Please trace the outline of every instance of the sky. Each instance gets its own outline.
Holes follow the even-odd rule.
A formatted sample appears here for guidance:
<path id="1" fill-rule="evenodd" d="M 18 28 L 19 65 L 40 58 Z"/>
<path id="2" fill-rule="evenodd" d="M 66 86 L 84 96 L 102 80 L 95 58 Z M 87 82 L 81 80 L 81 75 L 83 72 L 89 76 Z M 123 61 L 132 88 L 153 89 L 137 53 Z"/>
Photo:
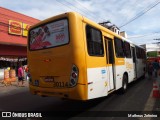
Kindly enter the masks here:
<path id="1" fill-rule="evenodd" d="M 73 11 L 77 12 L 86 17 L 98 23 L 110 20 L 112 24 L 114 24 L 120 28 L 120 31 L 124 31 L 127 33 L 128 39 L 129 39 L 135 43 L 138 44 L 154 43 L 158 41 L 154 39 L 159 39 L 160 37 L 160 0 L 13 0 L 0 0 L 0 6 L 32 17 L 41 20 L 63 13 Z"/>

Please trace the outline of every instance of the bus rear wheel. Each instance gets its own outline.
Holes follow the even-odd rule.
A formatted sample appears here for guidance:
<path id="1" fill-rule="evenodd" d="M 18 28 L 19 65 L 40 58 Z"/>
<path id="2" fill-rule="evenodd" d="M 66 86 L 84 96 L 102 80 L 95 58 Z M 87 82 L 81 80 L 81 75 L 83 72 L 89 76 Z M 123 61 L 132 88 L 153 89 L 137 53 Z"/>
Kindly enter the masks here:
<path id="1" fill-rule="evenodd" d="M 128 85 L 128 78 L 126 74 L 124 74 L 123 77 L 123 79 L 121 91 L 123 94 L 127 91 Z"/>

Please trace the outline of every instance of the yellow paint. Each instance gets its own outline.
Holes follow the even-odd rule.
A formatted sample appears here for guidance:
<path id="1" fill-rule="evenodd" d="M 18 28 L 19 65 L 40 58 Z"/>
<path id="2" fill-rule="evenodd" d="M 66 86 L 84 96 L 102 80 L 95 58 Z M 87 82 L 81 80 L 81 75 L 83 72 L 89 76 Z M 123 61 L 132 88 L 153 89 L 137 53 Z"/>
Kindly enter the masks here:
<path id="1" fill-rule="evenodd" d="M 131 64 L 128 62 L 126 62 L 126 68 L 129 69 L 133 69 L 133 64 Z"/>
<path id="2" fill-rule="evenodd" d="M 107 86 L 107 82 L 105 80 L 105 88 Z"/>
<path id="3" fill-rule="evenodd" d="M 11 34 L 18 35 L 22 35 L 22 22 L 11 20 L 9 20 L 9 33 Z"/>
<path id="4" fill-rule="evenodd" d="M 104 55 L 100 57 L 92 56 L 88 55 L 87 42 L 85 29 L 86 31 L 86 25 L 89 25 L 100 30 L 102 32 L 103 44 L 105 43 L 104 40 L 104 36 L 106 36 L 113 40 L 115 36 L 119 38 L 121 38 L 121 37 L 107 29 L 88 19 L 76 13 L 71 12 L 69 13 L 61 14 L 40 22 L 37 24 L 31 27 L 30 30 L 34 28 L 36 28 L 51 22 L 57 20 L 64 18 L 68 19 L 69 27 L 69 43 L 66 45 L 60 46 L 53 48 L 43 50 L 31 51 L 29 50 L 29 46 L 27 51 L 28 57 L 28 62 L 30 71 L 32 78 L 33 82 L 35 80 L 39 80 L 40 82 L 40 87 L 35 87 L 37 86 L 30 85 L 30 89 L 31 93 L 38 91 L 40 92 L 38 94 L 50 96 L 55 96 L 64 97 L 63 95 L 67 94 L 69 99 L 83 100 L 87 100 L 88 98 L 88 92 L 93 90 L 93 88 L 89 89 L 88 86 L 87 73 L 87 69 L 90 68 L 104 67 L 111 66 L 111 64 L 107 64 L 106 58 L 106 54 L 105 45 L 103 45 L 104 47 Z M 71 88 L 54 88 L 50 83 L 46 83 L 43 81 L 42 76 L 53 76 L 55 81 L 56 80 L 60 82 L 69 82 L 73 64 L 77 66 L 78 68 L 79 73 L 78 78 L 78 83 L 75 87 Z M 125 65 L 125 61 L 124 58 L 116 58 L 116 56 L 114 56 L 115 60 L 115 66 L 121 65 Z M 109 84 L 105 81 L 104 85 L 105 87 Z M 50 60 L 50 62 L 44 62 L 44 60 Z M 61 95 L 57 94 L 61 92 Z M 54 95 L 51 94 L 54 93 Z M 113 46 L 114 48 L 114 43 Z"/>
<path id="5" fill-rule="evenodd" d="M 29 24 L 23 23 L 23 34 L 21 35 L 26 36 L 28 35 L 28 30 L 30 26 Z"/>
<path id="6" fill-rule="evenodd" d="M 125 65 L 125 59 L 123 58 L 116 58 L 115 61 L 115 65 Z"/>

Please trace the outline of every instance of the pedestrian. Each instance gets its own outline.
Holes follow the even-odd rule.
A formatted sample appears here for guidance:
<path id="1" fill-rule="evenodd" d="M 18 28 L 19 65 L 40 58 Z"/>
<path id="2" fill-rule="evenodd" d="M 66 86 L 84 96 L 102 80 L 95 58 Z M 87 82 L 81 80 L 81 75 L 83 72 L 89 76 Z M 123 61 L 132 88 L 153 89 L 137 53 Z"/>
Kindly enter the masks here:
<path id="1" fill-rule="evenodd" d="M 149 79 L 152 79 L 153 67 L 152 63 L 150 61 L 148 64 L 148 73 Z"/>
<path id="2" fill-rule="evenodd" d="M 160 76 L 160 60 L 158 61 L 159 65 L 158 75 Z"/>
<path id="3" fill-rule="evenodd" d="M 156 60 L 151 64 L 153 64 L 154 72 L 155 77 L 157 78 L 159 69 L 160 68 L 159 65 L 158 61 Z"/>
<path id="4" fill-rule="evenodd" d="M 19 86 L 20 81 L 23 87 L 24 79 L 24 72 L 22 64 L 21 63 L 18 69 L 18 86 Z"/>
<path id="5" fill-rule="evenodd" d="M 28 69 L 28 65 L 25 67 L 26 79 L 28 82 L 28 74 L 29 70 Z"/>

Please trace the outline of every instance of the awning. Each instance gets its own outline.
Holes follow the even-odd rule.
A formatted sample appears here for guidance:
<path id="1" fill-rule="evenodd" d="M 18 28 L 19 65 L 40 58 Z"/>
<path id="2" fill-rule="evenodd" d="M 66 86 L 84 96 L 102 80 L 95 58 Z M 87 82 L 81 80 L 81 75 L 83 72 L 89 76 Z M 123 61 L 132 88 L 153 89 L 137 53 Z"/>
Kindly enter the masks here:
<path id="1" fill-rule="evenodd" d="M 0 56 L 13 56 L 26 57 L 27 55 L 27 47 L 23 46 L 19 46 L 7 45 L 0 44 Z"/>

